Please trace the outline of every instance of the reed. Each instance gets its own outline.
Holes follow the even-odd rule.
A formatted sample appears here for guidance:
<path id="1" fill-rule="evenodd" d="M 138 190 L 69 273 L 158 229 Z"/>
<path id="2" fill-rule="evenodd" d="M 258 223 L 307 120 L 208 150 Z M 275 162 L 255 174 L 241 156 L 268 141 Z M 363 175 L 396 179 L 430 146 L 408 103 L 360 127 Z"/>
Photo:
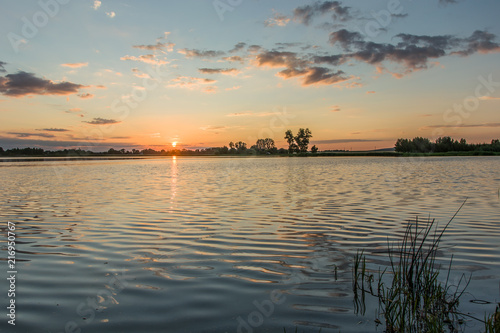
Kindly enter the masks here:
<path id="1" fill-rule="evenodd" d="M 379 272 L 376 279 L 374 272 L 367 269 L 365 257 L 363 251 L 358 251 L 354 258 L 353 271 L 353 285 L 355 312 L 365 314 L 365 295 L 369 294 L 378 298 L 380 318 L 375 321 L 385 325 L 387 332 L 444 332 L 448 330 L 454 333 L 462 323 L 464 315 L 458 311 L 459 301 L 470 281 L 470 277 L 463 275 L 457 286 L 450 286 L 449 280 L 453 256 L 450 261 L 445 281 L 439 282 L 440 268 L 436 261 L 439 245 L 445 231 L 465 203 L 465 201 L 454 215 L 443 228 L 439 229 L 434 220 L 429 219 L 423 222 L 417 218 L 413 221 L 408 221 L 402 240 L 397 244 L 388 245 L 390 266 L 384 270 Z"/>

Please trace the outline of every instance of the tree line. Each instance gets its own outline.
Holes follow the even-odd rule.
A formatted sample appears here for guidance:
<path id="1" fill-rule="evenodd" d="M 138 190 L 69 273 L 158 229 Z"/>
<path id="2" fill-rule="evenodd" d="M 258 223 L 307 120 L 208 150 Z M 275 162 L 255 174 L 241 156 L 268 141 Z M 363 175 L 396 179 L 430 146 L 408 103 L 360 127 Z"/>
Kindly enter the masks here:
<path id="1" fill-rule="evenodd" d="M 492 140 L 490 144 L 485 143 L 477 144 L 471 144 L 467 143 L 466 139 L 462 138 L 459 140 L 455 140 L 448 136 L 444 137 L 439 137 L 433 142 L 427 138 L 420 137 L 416 137 L 412 139 L 398 139 L 395 144 L 395 151 L 403 153 L 434 153 L 457 152 L 500 152 L 500 141 L 497 139 Z"/>
<path id="2" fill-rule="evenodd" d="M 247 143 L 240 141 L 235 142 L 231 141 L 228 146 L 207 148 L 192 150 L 185 149 L 159 150 L 148 148 L 140 150 L 136 149 L 129 150 L 111 148 L 105 152 L 96 152 L 80 149 L 67 149 L 54 151 L 46 150 L 39 148 L 15 148 L 5 150 L 0 146 L 0 156 L 45 156 L 49 157 L 72 156 L 91 156 L 114 155 L 127 155 L 131 156 L 144 155 L 170 156 L 175 155 L 185 156 L 208 155 L 282 155 L 298 153 L 306 153 L 308 150 L 309 140 L 312 136 L 311 132 L 307 127 L 306 129 L 300 128 L 297 135 L 293 135 L 292 130 L 287 130 L 284 137 L 288 143 L 288 149 L 282 148 L 277 149 L 274 139 L 270 138 L 258 139 L 254 145 L 248 147 Z M 310 151 L 315 154 L 319 149 L 314 145 Z"/>

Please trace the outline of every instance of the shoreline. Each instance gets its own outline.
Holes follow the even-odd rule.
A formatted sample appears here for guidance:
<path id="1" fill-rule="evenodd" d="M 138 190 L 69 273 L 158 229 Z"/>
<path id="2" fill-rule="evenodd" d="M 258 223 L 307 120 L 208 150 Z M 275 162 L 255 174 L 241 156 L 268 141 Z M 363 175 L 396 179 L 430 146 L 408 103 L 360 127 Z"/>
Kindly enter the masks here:
<path id="1" fill-rule="evenodd" d="M 189 154 L 167 155 L 115 155 L 98 155 L 76 156 L 12 156 L 0 156 L 0 163 L 5 162 L 27 162 L 60 161 L 79 161 L 102 160 L 121 160 L 163 158 L 178 157 L 207 157 L 228 158 L 241 157 L 239 158 L 250 157 L 268 158 L 281 157 L 369 157 L 451 157 L 455 156 L 460 157 L 483 156 L 500 156 L 500 153 L 479 151 L 465 152 L 422 153 L 377 152 L 331 152 L 305 153 L 289 155 L 277 154 L 270 155 L 238 154 L 209 155 L 205 154 Z"/>

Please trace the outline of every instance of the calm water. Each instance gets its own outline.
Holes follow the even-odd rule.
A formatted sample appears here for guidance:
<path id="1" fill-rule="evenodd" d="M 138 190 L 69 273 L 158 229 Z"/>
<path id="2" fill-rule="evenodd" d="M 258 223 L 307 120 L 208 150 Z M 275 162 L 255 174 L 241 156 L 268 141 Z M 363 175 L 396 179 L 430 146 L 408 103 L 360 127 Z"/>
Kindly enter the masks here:
<path id="1" fill-rule="evenodd" d="M 465 310 L 483 318 L 485 311 L 494 311 L 494 304 L 478 305 L 467 301 L 475 298 L 492 302 L 500 300 L 500 221 L 500 157 L 465 158 L 178 158 L 106 161 L 0 162 L 0 213 L 2 240 L 6 238 L 7 220 L 17 224 L 17 318 L 15 330 L 6 323 L 7 283 L 6 243 L 1 243 L 0 292 L 3 301 L 0 328 L 2 332 L 61 332 L 79 329 L 84 332 L 282 332 L 284 326 L 292 332 L 297 325 L 302 332 L 344 332 L 375 332 L 374 310 L 361 317 L 354 314 L 351 281 L 352 258 L 357 249 L 364 248 L 375 267 L 387 264 L 385 251 L 388 239 L 400 238 L 406 219 L 433 217 L 444 225 L 467 196 L 468 201 L 446 234 L 441 255 L 444 259 L 454 255 L 454 270 L 450 280 L 457 283 L 461 273 L 474 274 L 463 304 Z"/>

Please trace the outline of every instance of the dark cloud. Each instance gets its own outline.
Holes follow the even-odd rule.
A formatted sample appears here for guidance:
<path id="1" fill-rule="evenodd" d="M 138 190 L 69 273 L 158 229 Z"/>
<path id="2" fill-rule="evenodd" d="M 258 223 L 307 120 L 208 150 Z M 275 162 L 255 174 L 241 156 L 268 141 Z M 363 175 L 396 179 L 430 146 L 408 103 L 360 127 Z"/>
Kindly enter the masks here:
<path id="1" fill-rule="evenodd" d="M 258 52 L 263 49 L 261 46 L 257 45 L 250 45 L 248 48 L 248 52 L 253 53 Z"/>
<path id="2" fill-rule="evenodd" d="M 242 42 L 240 42 L 236 44 L 233 49 L 232 49 L 228 52 L 231 53 L 237 52 L 243 49 L 246 45 L 246 43 Z"/>
<path id="3" fill-rule="evenodd" d="M 199 71 L 204 74 L 229 74 L 234 73 L 238 71 L 236 68 L 199 68 Z"/>
<path id="4" fill-rule="evenodd" d="M 8 132 L 8 134 L 15 135 L 19 138 L 39 137 L 47 138 L 51 138 L 55 137 L 55 136 L 51 134 L 41 133 L 34 133 L 16 132 Z"/>
<path id="5" fill-rule="evenodd" d="M 6 64 L 7 66 L 7 63 L 2 61 L 0 61 L 0 72 L 6 72 L 5 68 L 4 67 Z"/>
<path id="6" fill-rule="evenodd" d="M 0 93 L 8 96 L 19 97 L 26 96 L 31 94 L 42 95 L 67 95 L 77 93 L 81 88 L 85 88 L 85 86 L 69 82 L 54 83 L 53 81 L 40 78 L 37 78 L 34 74 L 21 71 L 15 74 L 9 74 L 4 77 L 0 77 Z"/>
<path id="7" fill-rule="evenodd" d="M 225 54 L 225 53 L 221 51 L 210 50 L 206 50 L 186 49 L 182 49 L 178 52 L 182 54 L 183 54 L 188 58 L 213 58 L 221 56 Z"/>
<path id="8" fill-rule="evenodd" d="M 111 119 L 95 118 L 94 117 L 92 121 L 83 121 L 86 123 L 94 125 L 103 125 L 116 124 L 121 122 L 116 120 Z"/>
<path id="9" fill-rule="evenodd" d="M 496 36 L 492 34 L 485 31 L 476 30 L 470 37 L 464 40 L 464 43 L 467 45 L 464 50 L 458 51 L 454 53 L 465 56 L 478 52 L 481 53 L 500 52 L 500 44 L 495 42 Z"/>
<path id="10" fill-rule="evenodd" d="M 307 61 L 300 58 L 296 52 L 280 51 L 274 51 L 265 51 L 257 55 L 256 59 L 258 66 L 281 67 L 287 67 L 291 68 L 304 67 L 307 65 Z"/>
<path id="11" fill-rule="evenodd" d="M 365 43 L 361 34 L 357 32 L 351 32 L 345 29 L 343 29 L 330 33 L 329 40 L 332 45 L 339 43 L 344 50 L 350 51 L 351 46 L 361 46 Z"/>
<path id="12" fill-rule="evenodd" d="M 316 64 L 328 64 L 333 66 L 337 66 L 342 64 L 344 60 L 344 56 L 342 55 L 328 55 L 326 56 L 313 56 L 312 61 Z"/>
<path id="13" fill-rule="evenodd" d="M 334 84 L 346 81 L 353 77 L 346 76 L 344 72 L 339 70 L 333 70 L 327 67 L 313 66 L 313 62 L 320 63 L 328 63 L 330 60 L 332 65 L 337 65 L 340 61 L 340 59 L 334 59 L 334 56 L 327 56 L 315 58 L 311 61 L 294 52 L 278 51 L 272 50 L 274 51 L 264 51 L 256 56 L 256 64 L 260 67 L 285 67 L 285 69 L 280 71 L 277 75 L 285 79 L 288 79 L 296 77 L 301 77 L 303 86 L 326 84 Z"/>
<path id="14" fill-rule="evenodd" d="M 349 79 L 348 77 L 344 76 L 344 72 L 339 70 L 337 71 L 333 71 L 327 68 L 323 67 L 310 67 L 308 71 L 304 78 L 303 83 L 304 86 L 316 84 L 333 84 L 345 81 Z"/>
<path id="15" fill-rule="evenodd" d="M 340 21 L 346 21 L 352 18 L 349 11 L 350 7 L 343 6 L 341 2 L 337 1 L 327 1 L 323 2 L 317 2 L 311 5 L 307 5 L 300 7 L 295 8 L 293 16 L 295 20 L 304 24 L 309 25 L 312 20 L 317 16 L 323 15 L 328 13 L 332 13 L 332 19 Z"/>
<path id="16" fill-rule="evenodd" d="M 58 132 L 66 132 L 70 131 L 68 129 L 58 128 L 45 128 L 43 129 L 36 129 L 39 131 Z"/>
<path id="17" fill-rule="evenodd" d="M 401 40 L 396 44 L 368 42 L 364 41 L 360 33 L 348 31 L 344 29 L 330 33 L 330 42 L 333 46 L 338 43 L 344 50 L 351 53 L 342 54 L 342 61 L 353 59 L 374 65 L 378 65 L 385 61 L 395 62 L 404 65 L 406 74 L 414 70 L 427 68 L 428 64 L 431 59 L 437 59 L 444 56 L 451 55 L 459 55 L 466 56 L 478 52 L 483 53 L 500 52 L 500 45 L 495 42 L 496 36 L 490 33 L 483 31 L 475 31 L 469 38 L 460 38 L 449 35 L 432 36 L 422 35 L 399 34 L 394 37 Z M 321 57 L 314 60 L 321 62 Z M 339 56 L 333 56 L 333 60 Z"/>

